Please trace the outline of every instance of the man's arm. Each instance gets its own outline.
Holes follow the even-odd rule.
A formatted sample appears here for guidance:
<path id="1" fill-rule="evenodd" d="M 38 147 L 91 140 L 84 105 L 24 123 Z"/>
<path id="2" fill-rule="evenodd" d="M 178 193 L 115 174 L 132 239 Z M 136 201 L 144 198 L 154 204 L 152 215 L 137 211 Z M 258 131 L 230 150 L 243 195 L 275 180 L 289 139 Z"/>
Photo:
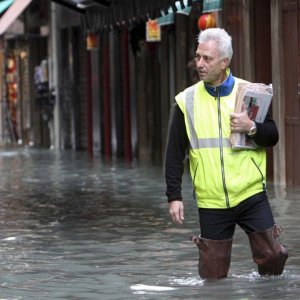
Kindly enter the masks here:
<path id="1" fill-rule="evenodd" d="M 188 139 L 185 126 L 184 120 L 184 116 L 177 104 L 174 111 L 173 118 L 170 123 L 170 127 L 166 152 L 165 167 L 165 178 L 167 186 L 166 194 L 169 202 L 180 199 L 182 198 L 181 193 L 181 189 L 182 177 L 184 169 L 184 165 L 183 163 L 186 155 L 186 151 L 188 147 Z"/>
<path id="2" fill-rule="evenodd" d="M 173 222 L 181 225 L 184 218 L 184 207 L 183 207 L 181 191 L 182 177 L 184 169 L 184 161 L 186 154 L 187 149 L 189 144 L 184 121 L 184 116 L 180 108 L 176 105 L 172 120 L 170 120 L 170 125 L 167 148 L 166 152 L 165 169 L 165 178 L 167 186 L 166 194 L 168 198 L 169 206 L 169 213 Z"/>
<path id="3" fill-rule="evenodd" d="M 257 131 L 253 138 L 256 143 L 257 144 L 264 147 L 270 147 L 276 145 L 279 139 L 279 136 L 276 124 L 275 123 L 270 114 L 268 113 L 264 122 L 262 123 L 256 123 L 257 129 Z"/>
<path id="4" fill-rule="evenodd" d="M 256 133 L 252 137 L 258 146 L 259 145 L 265 147 L 270 147 L 275 145 L 278 141 L 279 137 L 277 127 L 274 121 L 269 113 L 268 113 L 263 123 L 259 123 L 255 122 L 256 126 Z M 249 117 L 244 105 L 241 113 L 230 113 L 230 126 L 232 132 L 248 133 L 253 124 L 253 122 Z"/>

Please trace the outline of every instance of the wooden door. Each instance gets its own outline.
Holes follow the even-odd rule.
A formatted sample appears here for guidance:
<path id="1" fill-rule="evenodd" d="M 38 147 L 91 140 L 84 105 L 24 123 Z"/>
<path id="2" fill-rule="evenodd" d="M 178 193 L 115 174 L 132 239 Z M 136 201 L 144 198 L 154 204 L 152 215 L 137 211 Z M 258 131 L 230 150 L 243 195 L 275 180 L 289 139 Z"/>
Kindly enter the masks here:
<path id="1" fill-rule="evenodd" d="M 300 186 L 300 117 L 299 95 L 300 89 L 300 77 L 299 73 L 300 53 L 299 47 L 300 29 L 300 0 L 283 0 L 283 15 L 282 13 L 283 30 L 284 74 L 284 87 L 285 109 L 285 120 L 286 152 L 286 167 L 287 185 L 291 187 L 296 186 Z"/>
<path id="2" fill-rule="evenodd" d="M 253 18 L 253 30 L 252 35 L 250 32 L 250 44 L 253 44 L 254 52 L 254 77 L 253 81 L 256 82 L 268 84 L 272 83 L 272 79 L 271 44 L 271 21 L 270 0 L 256 0 L 252 5 L 253 13 L 249 16 Z M 273 147 L 267 147 L 267 181 L 274 181 L 273 158 Z M 271 104 L 270 112 L 272 116 L 272 109 L 273 103 Z"/>

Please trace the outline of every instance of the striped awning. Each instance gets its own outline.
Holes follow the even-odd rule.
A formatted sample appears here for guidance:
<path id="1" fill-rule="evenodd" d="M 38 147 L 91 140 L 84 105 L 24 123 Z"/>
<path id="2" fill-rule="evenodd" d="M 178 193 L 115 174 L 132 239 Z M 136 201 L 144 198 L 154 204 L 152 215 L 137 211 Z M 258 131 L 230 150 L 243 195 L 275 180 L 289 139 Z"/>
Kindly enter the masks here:
<path id="1" fill-rule="evenodd" d="M 0 14 L 1 14 L 15 1 L 13 0 L 4 0 L 0 2 Z"/>
<path id="2" fill-rule="evenodd" d="M 3 15 L 1 16 L 0 21 L 0 35 L 4 34 L 9 27 L 20 15 L 32 1 L 33 0 L 14 0 L 10 5 Z"/>

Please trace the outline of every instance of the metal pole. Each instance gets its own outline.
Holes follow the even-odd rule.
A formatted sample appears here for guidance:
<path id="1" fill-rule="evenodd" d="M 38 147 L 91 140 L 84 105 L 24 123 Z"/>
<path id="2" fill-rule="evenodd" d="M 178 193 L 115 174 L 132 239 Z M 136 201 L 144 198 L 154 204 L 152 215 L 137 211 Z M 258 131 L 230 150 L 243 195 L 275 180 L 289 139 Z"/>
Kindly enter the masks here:
<path id="1" fill-rule="evenodd" d="M 87 87 L 87 147 L 88 153 L 90 157 L 93 157 L 93 114 L 92 85 L 92 78 L 91 71 L 92 73 L 91 58 L 91 52 L 87 50 L 87 62 L 86 67 Z"/>
<path id="2" fill-rule="evenodd" d="M 51 3 L 51 42 L 52 64 L 52 86 L 54 90 L 55 97 L 54 114 L 54 135 L 53 139 L 54 143 L 54 149 L 59 150 L 61 149 L 61 119 L 60 100 L 60 96 L 59 89 L 60 91 L 59 80 L 59 44 L 60 42 L 58 38 L 58 13 L 60 12 L 59 8 L 55 3 Z"/>
<path id="3" fill-rule="evenodd" d="M 104 33 L 103 38 L 104 47 L 103 54 L 103 107 L 104 129 L 104 152 L 105 158 L 111 158 L 111 119 L 110 100 L 109 77 L 110 79 L 109 70 L 109 54 L 108 33 Z"/>
<path id="4" fill-rule="evenodd" d="M 128 29 L 124 27 L 122 34 L 122 57 L 123 63 L 122 61 L 123 69 L 123 96 L 124 118 L 124 157 L 127 162 L 130 162 L 132 159 L 131 135 L 131 131 L 130 110 L 130 105 L 129 82 L 129 65 L 128 42 Z"/>

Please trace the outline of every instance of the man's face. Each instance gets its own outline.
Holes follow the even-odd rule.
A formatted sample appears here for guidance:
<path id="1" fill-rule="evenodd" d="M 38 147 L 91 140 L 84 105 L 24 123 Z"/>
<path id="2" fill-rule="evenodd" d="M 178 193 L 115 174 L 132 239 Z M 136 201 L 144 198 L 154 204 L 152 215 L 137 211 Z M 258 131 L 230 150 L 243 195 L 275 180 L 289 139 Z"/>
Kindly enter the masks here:
<path id="1" fill-rule="evenodd" d="M 220 58 L 218 50 L 218 46 L 216 42 L 211 40 L 205 43 L 199 44 L 196 52 L 195 59 L 196 64 L 200 79 L 212 85 L 217 85 L 221 83 L 225 80 L 226 76 L 226 69 L 228 65 L 228 59 Z"/>

